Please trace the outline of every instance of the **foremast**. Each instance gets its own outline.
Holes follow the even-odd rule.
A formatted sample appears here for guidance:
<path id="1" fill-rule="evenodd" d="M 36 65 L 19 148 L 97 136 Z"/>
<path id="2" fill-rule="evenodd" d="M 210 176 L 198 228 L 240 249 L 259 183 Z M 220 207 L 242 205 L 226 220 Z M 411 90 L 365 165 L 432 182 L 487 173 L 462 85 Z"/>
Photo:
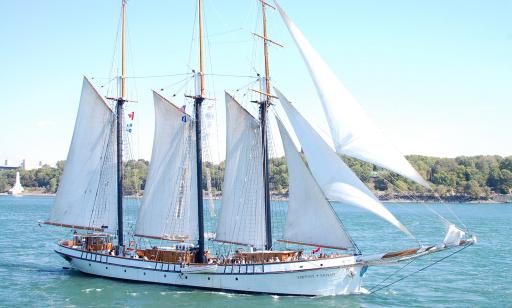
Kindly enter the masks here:
<path id="1" fill-rule="evenodd" d="M 123 134 L 124 104 L 126 101 L 126 87 L 125 78 L 126 74 L 125 57 L 126 33 L 126 0 L 122 0 L 122 8 L 121 19 L 122 29 L 121 46 L 122 44 L 121 53 L 121 74 L 120 78 L 121 88 L 121 96 L 116 99 L 117 135 L 117 145 L 116 149 L 117 159 L 117 208 L 118 228 L 117 235 L 118 239 L 117 254 L 120 255 L 124 254 L 124 250 L 123 205 L 123 196 L 124 192 L 123 187 Z"/>

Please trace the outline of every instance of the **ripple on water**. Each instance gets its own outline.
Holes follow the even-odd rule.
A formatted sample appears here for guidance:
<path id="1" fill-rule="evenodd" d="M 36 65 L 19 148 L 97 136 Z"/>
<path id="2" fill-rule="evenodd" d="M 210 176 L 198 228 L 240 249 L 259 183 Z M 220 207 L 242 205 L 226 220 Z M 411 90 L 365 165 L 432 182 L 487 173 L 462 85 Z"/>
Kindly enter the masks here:
<path id="1" fill-rule="evenodd" d="M 67 263 L 52 251 L 57 240 L 71 235 L 69 230 L 37 225 L 37 221 L 47 219 L 53 198 L 17 198 L 14 202 L 12 197 L 0 196 L 0 277 L 0 306 L 105 307 L 149 306 L 216 307 L 263 307 L 267 306 L 290 307 L 378 307 L 382 306 L 403 307 L 426 307 L 431 306 L 454 307 L 508 307 L 512 306 L 512 246 L 507 242 L 510 236 L 509 227 L 512 216 L 512 205 L 453 205 L 453 209 L 469 228 L 478 234 L 479 243 L 425 271 L 419 273 L 374 294 L 332 297 L 298 297 L 237 294 L 224 292 L 208 292 L 161 285 L 129 283 L 89 276 L 76 271 L 62 269 Z M 384 223 L 373 217 L 356 210 L 337 209 L 343 216 L 346 227 L 364 252 L 379 252 L 402 243 L 403 236 L 393 231 Z M 435 220 L 427 220 L 420 223 L 415 214 L 428 212 L 423 205 L 390 205 L 386 205 L 421 238 L 430 241 L 439 241 L 442 236 Z M 383 268 L 371 268 L 365 277 L 364 286 L 370 289 L 394 271 L 395 267 Z M 413 263 L 407 269 L 412 272 L 439 258 L 435 256 L 430 259 Z M 133 220 L 138 207 L 128 204 L 127 210 L 128 219 Z M 383 232 L 368 232 L 368 225 Z"/>

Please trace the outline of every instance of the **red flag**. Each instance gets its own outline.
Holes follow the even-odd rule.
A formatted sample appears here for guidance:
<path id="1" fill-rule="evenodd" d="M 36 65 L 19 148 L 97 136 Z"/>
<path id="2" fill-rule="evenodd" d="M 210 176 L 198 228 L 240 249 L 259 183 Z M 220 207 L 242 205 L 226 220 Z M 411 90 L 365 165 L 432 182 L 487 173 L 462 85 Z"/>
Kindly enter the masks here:
<path id="1" fill-rule="evenodd" d="M 179 109 L 180 111 L 184 113 L 186 112 L 186 105 L 184 105 L 180 108 Z"/>
<path id="2" fill-rule="evenodd" d="M 311 252 L 316 253 L 320 251 L 321 247 L 318 247 Z"/>
<path id="3" fill-rule="evenodd" d="M 129 120 L 130 118 L 133 122 L 134 118 L 134 112 L 132 112 L 128 114 Z"/>

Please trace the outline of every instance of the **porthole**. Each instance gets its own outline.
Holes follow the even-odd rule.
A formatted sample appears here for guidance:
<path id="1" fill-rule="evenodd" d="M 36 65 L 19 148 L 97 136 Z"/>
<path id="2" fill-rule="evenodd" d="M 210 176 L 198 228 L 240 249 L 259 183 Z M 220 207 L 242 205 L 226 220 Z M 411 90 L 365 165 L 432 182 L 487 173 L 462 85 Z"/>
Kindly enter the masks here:
<path id="1" fill-rule="evenodd" d="M 208 280 L 211 280 L 210 276 L 209 278 L 208 276 Z"/>
<path id="2" fill-rule="evenodd" d="M 235 280 L 238 281 L 238 277 L 236 277 Z"/>
<path id="3" fill-rule="evenodd" d="M 144 275 L 146 275 L 145 271 L 143 274 Z"/>
<path id="4" fill-rule="evenodd" d="M 89 266 L 91 266 L 91 263 L 89 263 Z"/>
<path id="5" fill-rule="evenodd" d="M 124 272 L 126 273 L 127 272 L 125 268 Z"/>
<path id="6" fill-rule="evenodd" d="M 187 275 L 186 277 L 185 275 L 185 279 L 188 279 Z"/>
<path id="7" fill-rule="evenodd" d="M 300 268 L 303 268 L 303 266 L 300 266 Z"/>
<path id="8" fill-rule="evenodd" d="M 164 274 L 164 278 L 168 277 L 166 276 L 168 275 Z"/>
<path id="9" fill-rule="evenodd" d="M 320 266 L 323 266 L 323 264 L 320 264 Z"/>
<path id="10" fill-rule="evenodd" d="M 105 267 L 105 269 L 108 269 L 108 267 Z"/>

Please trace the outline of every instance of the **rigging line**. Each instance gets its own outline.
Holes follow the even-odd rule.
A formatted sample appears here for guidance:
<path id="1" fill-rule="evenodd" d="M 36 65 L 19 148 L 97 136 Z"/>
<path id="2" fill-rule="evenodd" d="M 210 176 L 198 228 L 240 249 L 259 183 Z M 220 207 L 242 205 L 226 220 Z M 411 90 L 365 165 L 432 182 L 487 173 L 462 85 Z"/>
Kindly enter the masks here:
<path id="1" fill-rule="evenodd" d="M 126 76 L 125 79 L 136 79 L 153 78 L 157 78 L 172 77 L 189 75 L 191 73 L 187 72 L 189 73 L 171 74 L 154 75 L 132 76 Z"/>
<path id="2" fill-rule="evenodd" d="M 390 278 L 392 277 L 401 271 L 406 267 L 412 263 L 417 259 L 415 258 L 413 258 L 403 266 L 389 275 L 384 279 L 376 285 L 369 290 L 371 294 L 373 290 L 374 290 L 381 285 Z"/>
<path id="3" fill-rule="evenodd" d="M 243 75 L 225 74 L 221 74 L 212 73 L 208 74 L 204 74 L 205 76 L 209 76 L 226 77 L 243 78 L 256 78 L 259 76 L 249 75 Z"/>
<path id="4" fill-rule="evenodd" d="M 467 227 L 449 206 L 444 202 L 442 200 L 436 192 L 431 188 L 430 190 L 431 190 L 438 199 L 438 200 L 450 213 L 461 225 L 469 234 L 469 231 Z M 427 202 L 425 205 L 428 209 L 438 217 L 444 223 L 448 222 L 449 224 L 449 221 L 438 212 Z M 391 173 L 390 174 L 391 177 L 394 177 L 393 180 L 397 180 L 398 176 Z M 411 195 L 411 198 L 414 198 L 415 201 L 417 201 L 413 195 Z M 400 192 L 403 192 L 400 190 L 399 188 Z"/>
<path id="5" fill-rule="evenodd" d="M 195 12 L 194 17 L 193 23 L 191 40 L 189 50 L 189 57 L 187 66 L 191 69 L 192 69 L 191 63 L 192 59 L 192 53 L 194 48 L 193 47 L 195 39 L 196 23 L 198 15 L 198 3 L 196 2 Z"/>
<path id="6" fill-rule="evenodd" d="M 183 82 L 188 81 L 189 81 L 195 77 L 195 76 L 192 75 L 182 79 L 174 83 L 168 85 L 161 88 L 160 91 L 161 92 L 167 89 L 175 86 Z M 183 86 L 179 88 L 178 87 L 178 91 L 176 91 L 176 93 L 180 91 L 185 87 Z M 185 86 L 189 83 L 187 82 L 186 84 L 185 82 Z"/>
<path id="7" fill-rule="evenodd" d="M 373 291 L 369 294 L 373 294 L 381 290 L 401 281 L 415 274 L 427 269 L 440 262 L 460 252 L 465 249 L 471 245 L 468 244 L 450 254 L 440 259 L 439 259 L 428 265 L 415 271 L 410 274 L 399 279 L 393 282 L 383 286 L 374 291 Z"/>
<path id="8" fill-rule="evenodd" d="M 111 77 L 114 73 L 114 69 L 116 61 L 119 42 L 119 37 L 121 25 L 122 15 L 122 9 L 119 15 L 117 30 L 116 35 L 114 42 L 114 46 L 113 50 L 114 50 L 112 57 L 111 66 L 109 72 L 110 70 Z M 116 76 L 112 77 L 114 78 L 118 77 Z"/>

